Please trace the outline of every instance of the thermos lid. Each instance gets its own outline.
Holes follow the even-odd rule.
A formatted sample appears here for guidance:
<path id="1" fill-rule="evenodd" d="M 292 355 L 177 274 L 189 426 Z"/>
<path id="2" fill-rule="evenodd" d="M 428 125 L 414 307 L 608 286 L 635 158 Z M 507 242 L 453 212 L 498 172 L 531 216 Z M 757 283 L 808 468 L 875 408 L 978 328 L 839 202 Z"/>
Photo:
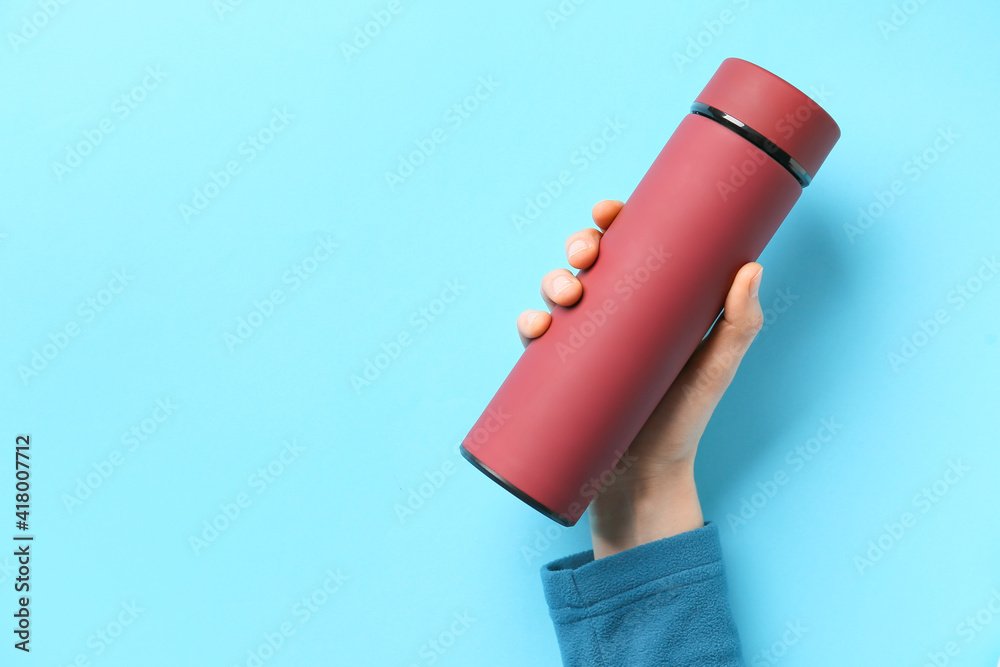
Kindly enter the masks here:
<path id="1" fill-rule="evenodd" d="M 728 58 L 721 65 L 697 98 L 695 102 L 718 110 L 754 130 L 790 156 L 808 173 L 809 177 L 813 177 L 839 138 L 841 130 L 831 116 L 809 97 L 779 77 L 760 67 L 742 59 Z"/>

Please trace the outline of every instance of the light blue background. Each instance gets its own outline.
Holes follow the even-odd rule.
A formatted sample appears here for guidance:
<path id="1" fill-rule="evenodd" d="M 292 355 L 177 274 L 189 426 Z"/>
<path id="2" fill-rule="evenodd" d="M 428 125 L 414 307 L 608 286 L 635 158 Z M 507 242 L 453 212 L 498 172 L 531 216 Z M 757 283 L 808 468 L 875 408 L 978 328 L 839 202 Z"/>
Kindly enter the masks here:
<path id="1" fill-rule="evenodd" d="M 879 30 L 893 16 L 893 2 L 586 2 L 553 24 L 559 2 L 454 3 L 399 0 L 401 11 L 352 59 L 341 50 L 389 2 L 277 3 L 249 0 L 220 13 L 210 0 L 141 4 L 93 0 L 64 4 L 29 38 L 11 41 L 41 5 L 17 0 L 0 10 L 5 41 L 0 47 L 0 328 L 3 461 L 20 432 L 32 435 L 32 655 L 14 651 L 5 625 L 1 664 L 69 665 L 81 655 L 93 665 L 239 665 L 285 622 L 296 630 L 265 665 L 430 665 L 429 642 L 447 635 L 457 613 L 472 620 L 434 665 L 555 665 L 559 656 L 536 570 L 546 561 L 590 547 L 587 523 L 563 530 L 518 502 L 459 458 L 456 447 L 522 351 L 513 324 L 521 309 L 540 306 L 538 279 L 564 262 L 563 238 L 589 223 L 590 206 L 601 198 L 626 198 L 723 57 L 742 56 L 819 96 L 841 126 L 844 137 L 762 257 L 766 307 L 787 290 L 794 304 L 769 318 L 702 441 L 698 477 L 705 514 L 721 526 L 732 600 L 748 661 L 776 644 L 782 665 L 920 665 L 953 640 L 962 653 L 949 664 L 993 666 L 1000 655 L 1000 616 L 969 637 L 959 625 L 1000 590 L 999 278 L 958 308 L 951 292 L 1000 251 L 996 179 L 1000 8 L 993 2 L 911 2 L 897 31 Z M 179 208 L 232 159 L 241 169 L 202 213 L 185 222 Z M 566 168 L 574 180 L 531 224 L 517 228 L 511 218 Z M 404 182 L 390 189 L 384 175 L 439 127 L 446 138 Z M 53 165 L 106 118 L 113 128 L 78 167 L 57 179 Z M 252 502 L 198 554 L 188 541 L 243 492 Z M 844 426 L 800 471 L 785 456 L 815 435 L 825 417 Z M 789 478 L 745 525 L 730 526 L 731 515 L 779 470 Z M 351 379 L 402 333 L 409 342 L 370 385 L 356 392 Z M 284 301 L 234 350 L 225 339 L 275 289 Z M 971 468 L 925 513 L 913 497 L 942 477 L 952 459 Z M 240 145 L 270 123 L 275 108 L 295 116 L 251 162 Z M 896 179 L 906 190 L 859 236 L 848 228 Z M 132 452 L 120 437 L 154 415 L 158 398 L 179 406 Z M 321 588 L 328 570 L 347 578 L 303 624 L 293 605 Z M 79 505 L 65 499 L 118 449 L 124 461 Z M 627 127 L 597 160 L 580 162 L 577 149 L 597 138 L 609 118 Z M 284 278 L 329 237 L 338 247 L 301 285 Z M 19 374 L 69 323 L 80 328 L 36 376 Z M 115 100 L 142 84 L 147 66 L 167 73 L 123 119 Z M 481 77 L 500 83 L 459 125 L 445 114 L 475 91 Z M 305 450 L 263 488 L 254 476 L 294 440 Z M 110 646 L 94 639 L 133 599 L 143 610 Z M 14 600 L 10 557 L 0 560 L 0 609 L 9 622 Z M 412 490 L 436 476 L 442 483 L 412 515 L 398 516 Z M 13 468 L 4 468 L 0 510 L 13 523 Z M 431 321 L 423 317 L 452 280 L 461 294 Z M 856 562 L 880 536 L 892 546 L 870 569 Z M 917 520 L 898 541 L 882 534 L 908 510 Z M 915 337 L 919 352 L 895 369 L 888 356 Z M 919 327 L 940 309 L 948 321 L 926 340 Z M 788 622 L 808 629 L 794 645 L 780 645 Z M 935 156 L 934 139 L 949 127 L 958 139 Z M 122 269 L 132 278 L 118 294 L 102 292 Z M 936 162 L 914 173 L 912 159 L 929 149 Z M 81 302 L 112 298 L 92 320 Z M 689 63 L 674 59 L 700 39 Z"/>

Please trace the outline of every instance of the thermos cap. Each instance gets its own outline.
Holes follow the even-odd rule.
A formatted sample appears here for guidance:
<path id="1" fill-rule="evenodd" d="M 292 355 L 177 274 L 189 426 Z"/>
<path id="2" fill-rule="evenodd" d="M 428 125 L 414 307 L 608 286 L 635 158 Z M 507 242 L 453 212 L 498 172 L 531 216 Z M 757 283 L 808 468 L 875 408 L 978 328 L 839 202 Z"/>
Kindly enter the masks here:
<path id="1" fill-rule="evenodd" d="M 760 67 L 742 59 L 728 58 L 722 64 L 696 99 L 695 107 L 723 115 L 744 126 L 749 134 L 765 139 L 773 145 L 771 150 L 763 146 L 758 146 L 769 153 L 784 153 L 786 158 L 790 156 L 793 169 L 799 167 L 806 172 L 803 184 L 808 184 L 840 137 L 840 129 L 831 116 L 809 97 L 779 77 Z M 693 108 L 696 113 L 709 114 Z"/>

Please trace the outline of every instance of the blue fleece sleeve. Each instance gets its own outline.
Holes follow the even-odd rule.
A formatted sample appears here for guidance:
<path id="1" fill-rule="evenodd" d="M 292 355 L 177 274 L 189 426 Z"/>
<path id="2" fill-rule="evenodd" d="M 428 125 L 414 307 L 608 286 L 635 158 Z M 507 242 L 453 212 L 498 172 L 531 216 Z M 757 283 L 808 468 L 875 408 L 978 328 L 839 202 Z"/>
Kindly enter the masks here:
<path id="1" fill-rule="evenodd" d="M 562 558 L 544 565 L 541 572 L 545 596 L 565 667 L 659 666 L 743 666 L 740 643 L 728 598 L 717 525 L 709 522 L 700 528 L 633 548 L 595 561 L 591 550 Z"/>

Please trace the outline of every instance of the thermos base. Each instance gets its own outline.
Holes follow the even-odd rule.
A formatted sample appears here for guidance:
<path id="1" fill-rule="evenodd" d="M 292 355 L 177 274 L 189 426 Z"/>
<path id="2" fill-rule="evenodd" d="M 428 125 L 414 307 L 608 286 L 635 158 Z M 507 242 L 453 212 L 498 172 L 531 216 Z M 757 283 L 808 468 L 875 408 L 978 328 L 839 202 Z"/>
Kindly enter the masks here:
<path id="1" fill-rule="evenodd" d="M 548 518 L 564 526 L 570 527 L 576 523 L 566 517 L 548 508 L 513 485 L 478 459 L 461 444 L 460 451 L 464 458 L 507 491 Z"/>

